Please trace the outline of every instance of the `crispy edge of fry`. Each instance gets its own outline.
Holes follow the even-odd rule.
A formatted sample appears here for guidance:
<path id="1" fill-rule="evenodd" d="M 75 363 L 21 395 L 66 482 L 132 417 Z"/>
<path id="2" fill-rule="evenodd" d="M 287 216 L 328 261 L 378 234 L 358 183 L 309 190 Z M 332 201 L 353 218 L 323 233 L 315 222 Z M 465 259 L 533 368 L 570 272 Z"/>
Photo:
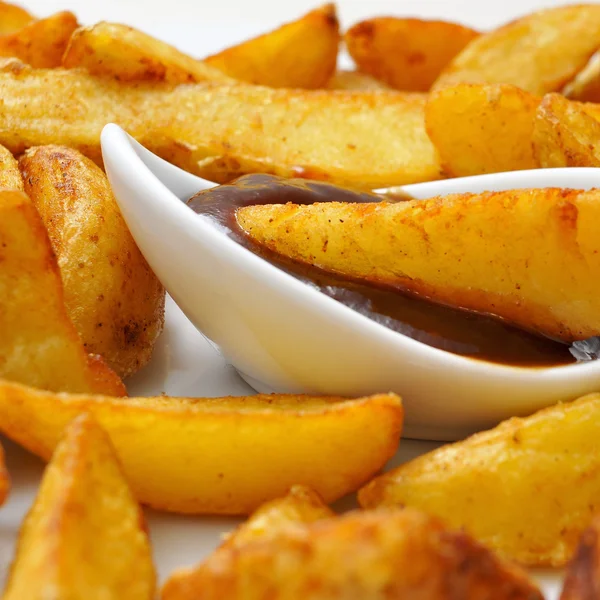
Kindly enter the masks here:
<path id="1" fill-rule="evenodd" d="M 24 183 L 19 169 L 18 162 L 9 150 L 3 146 L 0 145 L 0 189 L 6 189 L 17 190 L 23 192 L 24 190 Z"/>

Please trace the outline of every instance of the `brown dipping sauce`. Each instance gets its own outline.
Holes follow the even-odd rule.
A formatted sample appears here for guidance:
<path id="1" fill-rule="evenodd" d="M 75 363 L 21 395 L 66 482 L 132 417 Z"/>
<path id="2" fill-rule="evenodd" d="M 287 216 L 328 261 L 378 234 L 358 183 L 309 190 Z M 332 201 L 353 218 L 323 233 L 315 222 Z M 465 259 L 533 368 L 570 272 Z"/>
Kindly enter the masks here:
<path id="1" fill-rule="evenodd" d="M 231 238 L 244 247 L 296 278 L 319 289 L 324 294 L 348 306 L 378 323 L 428 345 L 457 354 L 482 360 L 524 367 L 537 367 L 562 365 L 577 362 L 566 344 L 529 333 L 497 319 L 443 306 L 423 298 L 409 295 L 402 291 L 359 282 L 328 273 L 319 268 L 289 260 L 253 242 L 238 225 L 235 211 L 243 206 L 292 203 L 297 204 L 311 204 L 319 202 L 393 202 L 407 199 L 353 191 L 329 184 L 299 179 L 291 180 L 269 175 L 255 174 L 241 177 L 230 184 L 220 186 L 198 193 L 187 202 L 196 213 L 209 217 L 227 230 Z M 584 350 L 577 356 L 583 360 L 589 359 Z"/>

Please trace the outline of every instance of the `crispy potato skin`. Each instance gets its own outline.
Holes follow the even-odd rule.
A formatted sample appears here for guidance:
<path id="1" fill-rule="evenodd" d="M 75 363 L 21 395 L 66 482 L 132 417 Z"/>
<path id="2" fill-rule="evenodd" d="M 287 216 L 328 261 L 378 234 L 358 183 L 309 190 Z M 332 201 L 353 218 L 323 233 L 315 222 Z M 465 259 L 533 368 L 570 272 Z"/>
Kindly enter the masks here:
<path id="1" fill-rule="evenodd" d="M 70 316 L 88 352 L 101 355 L 121 377 L 132 374 L 145 365 L 150 358 L 156 341 L 163 328 L 165 295 L 164 289 L 139 251 L 121 215 L 105 175 L 94 163 L 73 149 L 56 146 L 30 148 L 20 159 L 20 166 L 27 192 L 41 215 L 57 258 L 63 282 L 65 303 Z"/>
<path id="2" fill-rule="evenodd" d="M 9 150 L 2 146 L 0 146 L 0 189 L 24 191 L 24 185 L 17 161 Z"/>
<path id="3" fill-rule="evenodd" d="M 598 449 L 600 445 L 600 395 L 594 394 L 572 403 L 555 405 L 526 418 L 513 418 L 492 429 L 475 435 L 461 442 L 439 448 L 377 478 L 359 492 L 359 501 L 364 508 L 383 506 L 412 506 L 438 516 L 453 527 L 461 527 L 504 557 L 532 566 L 562 566 L 573 556 L 581 533 L 587 528 L 600 505 L 600 462 Z"/>
<path id="4" fill-rule="evenodd" d="M 541 99 L 511 85 L 477 85 L 464 84 L 436 91 L 430 95 L 425 111 L 427 132 L 439 153 L 444 171 L 448 175 L 457 177 L 536 168 L 537 164 L 531 146 L 535 114 Z"/>
<path id="5" fill-rule="evenodd" d="M 360 71 L 366 73 L 398 90 L 426 92 L 453 57 L 461 51 L 468 43 L 479 35 L 477 31 L 457 24 L 441 21 L 431 21 L 408 18 L 380 17 L 359 22 L 348 30 L 345 35 L 345 41 L 349 52 Z"/>
<path id="6" fill-rule="evenodd" d="M 275 88 L 296 88 L 315 89 L 325 87 L 336 68 L 339 40 L 339 26 L 334 4 L 327 4 L 308 13 L 302 17 L 275 30 L 227 49 L 205 59 L 205 63 L 240 81 Z"/>
<path id="7" fill-rule="evenodd" d="M 49 390 L 124 395 L 125 389 L 122 382 L 100 358 L 88 356 L 64 306 L 62 285 L 59 271 L 44 225 L 30 199 L 20 191 L 0 191 L 0 332 L 0 377 Z"/>
<path id="8" fill-rule="evenodd" d="M 600 596 L 600 541 L 599 537 L 600 527 L 600 521 L 597 515 L 588 528 L 582 533 L 576 553 L 567 568 L 560 600 L 592 600 Z"/>
<path id="9" fill-rule="evenodd" d="M 0 387 L 0 431 L 43 458 L 48 459 L 67 424 L 81 412 L 89 412 L 109 434 L 134 492 L 140 501 L 160 510 L 193 513 L 249 514 L 266 501 L 284 495 L 292 484 L 303 484 L 311 487 L 327 501 L 331 502 L 358 488 L 379 471 L 396 450 L 400 437 L 403 413 L 400 399 L 391 393 L 354 400 L 321 397 L 262 395 L 239 398 L 207 399 L 158 398 L 114 399 L 96 396 L 52 394 L 3 381 Z M 358 437 L 364 441 L 356 445 Z"/>
<path id="10" fill-rule="evenodd" d="M 0 68 L 0 142 L 17 155 L 32 146 L 54 143 L 77 149 L 97 162 L 101 161 L 99 138 L 102 127 L 109 122 L 118 123 L 149 149 L 177 165 L 212 181 L 223 182 L 245 173 L 263 172 L 289 176 L 323 179 L 364 189 L 440 178 L 440 168 L 436 152 L 424 129 L 424 96 L 394 92 L 362 92 L 279 90 L 244 85 L 226 86 L 199 84 L 175 87 L 156 84 L 124 84 L 108 79 L 95 78 L 80 70 L 33 70 L 12 61 Z M 18 99 L 28 97 L 26 105 Z"/>
<path id="11" fill-rule="evenodd" d="M 569 342 L 600 335 L 600 298 L 596 274 L 600 269 L 600 240 L 594 227 L 600 218 L 600 190 L 588 191 L 545 189 L 445 196 L 423 201 L 363 204 L 324 203 L 304 206 L 292 205 L 251 206 L 237 210 L 237 222 L 253 241 L 273 251 L 297 261 L 315 265 L 327 271 L 402 289 L 450 306 L 496 316 L 531 331 Z"/>
<path id="12" fill-rule="evenodd" d="M 327 89 L 337 90 L 360 91 L 390 90 L 389 86 L 369 75 L 355 71 L 342 70 L 336 72 L 327 84 Z"/>
<path id="13" fill-rule="evenodd" d="M 70 12 L 60 12 L 45 19 L 34 21 L 18 31 L 8 35 L 0 36 L 0 56 L 17 58 L 34 67 L 43 68 L 51 68 L 60 66 L 62 57 L 72 34 L 78 26 L 76 17 Z"/>
<path id="14" fill-rule="evenodd" d="M 542 600 L 541 594 L 522 571 L 501 561 L 463 533 L 448 531 L 436 520 L 414 510 L 356 512 L 296 529 L 283 530 L 267 541 L 254 543 L 239 550 L 220 553 L 216 560 L 211 559 L 197 567 L 175 573 L 164 585 L 161 600 L 208 600 L 226 598 L 233 600 L 289 600 L 303 598 L 310 600 L 333 600 L 368 598 L 383 600 L 424 599 L 439 600 L 512 599 Z"/>
<path id="15" fill-rule="evenodd" d="M 93 75 L 112 77 L 120 81 L 139 81 L 168 82 L 173 84 L 208 81 L 232 82 L 235 81 L 218 70 L 181 52 L 172 46 L 131 27 L 117 23 L 101 22 L 92 26 L 79 28 L 72 35 L 62 58 L 62 65 L 67 68 L 84 68 Z"/>
<path id="16" fill-rule="evenodd" d="M 0 35 L 5 35 L 13 33 L 23 28 L 35 20 L 34 16 L 20 6 L 0 1 Z"/>
<path id="17" fill-rule="evenodd" d="M 8 472 L 5 464 L 4 455 L 4 451 L 1 445 L 0 448 L 0 506 L 5 502 L 10 490 L 10 481 Z"/>
<path id="18" fill-rule="evenodd" d="M 51 598 L 85 598 L 91 600 L 150 600 L 154 599 L 155 577 L 150 545 L 144 523 L 144 516 L 129 489 L 108 438 L 88 415 L 82 415 L 71 424 L 46 470 L 38 495 L 21 528 L 15 559 L 3 598 L 7 600 L 47 600 Z"/>

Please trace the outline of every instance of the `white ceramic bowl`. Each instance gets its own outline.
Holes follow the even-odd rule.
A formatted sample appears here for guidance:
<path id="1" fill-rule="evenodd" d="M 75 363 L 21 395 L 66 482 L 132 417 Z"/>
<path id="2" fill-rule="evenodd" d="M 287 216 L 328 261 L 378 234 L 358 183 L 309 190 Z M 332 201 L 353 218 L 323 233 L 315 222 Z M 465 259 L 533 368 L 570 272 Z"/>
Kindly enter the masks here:
<path id="1" fill-rule="evenodd" d="M 403 397 L 406 413 L 405 436 L 449 441 L 494 424 L 510 416 L 523 414 L 600 389 L 600 361 L 549 368 L 520 368 L 474 360 L 433 348 L 393 331 L 348 308 L 280 270 L 237 244 L 206 219 L 196 214 L 182 201 L 214 184 L 188 174 L 152 155 L 115 125 L 107 125 L 102 134 L 102 149 L 107 174 L 128 226 L 145 257 L 176 302 L 200 331 L 211 340 L 256 391 L 356 396 L 393 390 Z M 593 188 L 600 182 L 600 169 L 555 169 L 491 175 L 408 186 L 403 189 L 418 198 L 458 191 L 477 191 L 546 186 Z"/>

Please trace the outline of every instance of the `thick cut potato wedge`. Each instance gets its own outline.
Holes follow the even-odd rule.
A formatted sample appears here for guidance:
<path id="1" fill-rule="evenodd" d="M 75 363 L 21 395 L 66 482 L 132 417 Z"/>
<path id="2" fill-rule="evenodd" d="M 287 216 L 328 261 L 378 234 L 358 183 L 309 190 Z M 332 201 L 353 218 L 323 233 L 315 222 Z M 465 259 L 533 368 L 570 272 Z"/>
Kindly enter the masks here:
<path id="1" fill-rule="evenodd" d="M 581 4 L 572 6 L 564 6 L 538 11 L 474 39 L 449 64 L 434 84 L 435 89 L 460 83 L 503 83 L 512 84 L 534 94 L 540 94 L 559 91 L 583 69 L 600 45 L 600 4 Z"/>
<path id="2" fill-rule="evenodd" d="M 553 406 L 524 419 L 514 418 L 491 430 L 480 433 L 455 444 L 444 446 L 403 465 L 368 484 L 359 494 L 361 505 L 366 508 L 381 506 L 413 506 L 440 517 L 452 526 L 463 528 L 503 556 L 527 565 L 562 565 L 572 557 L 581 534 L 590 523 L 600 504 L 600 395 L 594 394 L 572 403 Z"/>
<path id="3" fill-rule="evenodd" d="M 600 520 L 597 515 L 581 536 L 577 550 L 567 569 L 560 600 L 590 600 L 598 597 L 600 586 Z"/>
<path id="4" fill-rule="evenodd" d="M 0 191 L 0 377 L 55 391 L 85 392 L 124 395 L 125 389 L 120 379 L 101 359 L 87 354 L 64 306 L 60 273 L 44 225 L 30 199 L 20 191 Z"/>
<path id="5" fill-rule="evenodd" d="M 597 51 L 590 59 L 588 63 L 575 77 L 572 81 L 565 85 L 562 91 L 563 95 L 571 99 L 592 102 L 600 102 L 600 51 Z"/>
<path id="6" fill-rule="evenodd" d="M 154 600 L 155 576 L 150 545 L 144 525 L 144 516 L 127 485 L 109 439 L 88 415 L 82 415 L 69 426 L 46 471 L 35 502 L 21 528 L 15 559 L 3 598 L 7 600 L 49 600 L 53 599 L 86 600 Z"/>
<path id="7" fill-rule="evenodd" d="M 20 6 L 0 1 L 0 35 L 4 35 L 16 32 L 29 24 L 36 18 Z"/>
<path id="8" fill-rule="evenodd" d="M 325 87 L 336 68 L 339 40 L 339 27 L 334 4 L 327 4 L 273 31 L 237 45 L 205 59 L 205 63 L 220 70 L 236 80 L 276 88 L 300 88 L 313 89 Z"/>
<path id="9" fill-rule="evenodd" d="M 535 120 L 532 140 L 534 153 L 541 167 L 600 167 L 600 121 L 596 120 L 586 109 L 586 105 L 576 102 L 570 102 L 561 95 L 557 94 L 550 94 L 545 96 L 537 112 Z"/>
<path id="10" fill-rule="evenodd" d="M 0 506 L 4 503 L 8 495 L 10 488 L 10 481 L 9 476 L 4 460 L 4 452 L 2 446 L 0 446 Z"/>
<path id="11" fill-rule="evenodd" d="M 156 398 L 117 399 L 96 396 L 53 394 L 4 381 L 0 387 L 0 431 L 43 458 L 48 459 L 67 423 L 81 412 L 90 412 L 111 437 L 131 485 L 139 500 L 155 508 L 186 513 L 248 514 L 266 501 L 284 495 L 293 484 L 309 485 L 328 502 L 351 492 L 375 474 L 395 452 L 399 440 L 403 414 L 400 399 L 392 394 L 349 400 L 321 397 L 261 395 L 251 397 L 214 399 Z"/>
<path id="12" fill-rule="evenodd" d="M 565 190 L 548 188 L 494 193 L 454 195 L 422 201 L 363 204 L 326 203 L 301 206 L 292 204 L 256 206 L 237 209 L 237 221 L 245 232 L 258 244 L 294 260 L 315 265 L 328 271 L 402 289 L 450 306 L 496 316 L 531 331 L 566 341 L 582 340 L 600 334 L 600 292 L 597 274 L 600 270 L 600 238 L 596 229 L 600 218 L 600 191 Z"/>
<path id="13" fill-rule="evenodd" d="M 511 85 L 474 85 L 464 84 L 431 93 L 426 108 L 426 124 L 428 134 L 439 153 L 443 168 L 447 175 L 456 177 L 537 168 L 531 145 L 535 113 L 541 99 Z"/>
<path id="14" fill-rule="evenodd" d="M 34 67 L 45 68 L 51 68 L 60 66 L 62 57 L 72 34 L 78 26 L 76 17 L 71 12 L 62 12 L 41 20 L 35 21 L 16 32 L 8 35 L 0 36 L 0 57 L 14 57 Z"/>
<path id="15" fill-rule="evenodd" d="M 175 83 L 184 83 L 210 81 L 233 82 L 233 80 L 218 70 L 181 52 L 172 46 L 140 31 L 128 26 L 116 23 L 101 22 L 92 26 L 79 28 L 73 34 L 62 58 L 62 65 L 67 68 L 83 67 L 93 75 L 112 77 L 120 81 L 157 81 Z"/>
<path id="16" fill-rule="evenodd" d="M 156 341 L 163 327 L 165 295 L 164 289 L 139 251 L 121 215 L 105 175 L 94 163 L 75 150 L 57 146 L 45 146 L 29 149 L 19 161 L 25 184 L 25 190 L 36 206 L 46 227 L 61 271 L 66 309 L 88 352 L 101 355 L 120 376 L 130 375 L 146 364 L 150 358 Z"/>
<path id="17" fill-rule="evenodd" d="M 437 154 L 425 131 L 423 96 L 398 93 L 282 90 L 242 85 L 224 86 L 195 84 L 176 87 L 154 84 L 125 85 L 109 79 L 95 78 L 80 70 L 35 70 L 11 61 L 0 70 L 0 142 L 16 154 L 34 145 L 58 144 L 76 148 L 96 161 L 100 161 L 99 137 L 102 127 L 109 122 L 118 123 L 143 144 L 174 164 L 213 181 L 224 182 L 246 173 L 259 172 L 327 180 L 365 189 L 436 179 L 441 177 Z"/>
<path id="18" fill-rule="evenodd" d="M 348 30 L 345 35 L 345 42 L 348 50 L 359 70 L 370 75 L 396 89 L 408 91 L 428 91 L 440 73 L 453 57 L 461 51 L 468 43 L 479 35 L 477 31 L 457 24 L 441 21 L 430 21 L 408 18 L 380 17 L 359 22 Z"/>
<path id="19" fill-rule="evenodd" d="M 17 161 L 9 150 L 2 146 L 0 146 L 0 189 L 24 191 L 24 185 Z"/>
<path id="20" fill-rule="evenodd" d="M 541 600 L 541 594 L 523 571 L 498 559 L 488 550 L 461 532 L 448 531 L 439 521 L 414 510 L 382 510 L 368 513 L 358 511 L 295 529 L 284 529 L 267 540 L 219 554 L 218 560 L 209 560 L 198 567 L 177 572 L 166 582 L 161 595 L 162 600 L 220 600 L 224 598 L 231 600 L 335 600 L 358 599 L 399 600 L 419 598 L 425 600 L 505 600 Z"/>
<path id="21" fill-rule="evenodd" d="M 327 88 L 335 90 L 362 91 L 387 90 L 391 88 L 384 83 L 368 75 L 355 71 L 341 70 L 343 71 L 337 71 L 327 84 Z"/>

